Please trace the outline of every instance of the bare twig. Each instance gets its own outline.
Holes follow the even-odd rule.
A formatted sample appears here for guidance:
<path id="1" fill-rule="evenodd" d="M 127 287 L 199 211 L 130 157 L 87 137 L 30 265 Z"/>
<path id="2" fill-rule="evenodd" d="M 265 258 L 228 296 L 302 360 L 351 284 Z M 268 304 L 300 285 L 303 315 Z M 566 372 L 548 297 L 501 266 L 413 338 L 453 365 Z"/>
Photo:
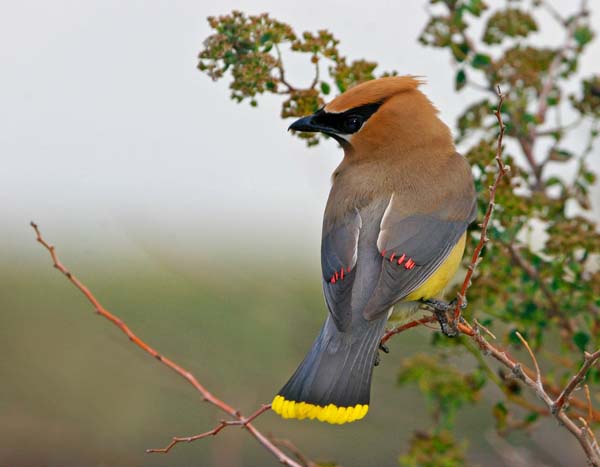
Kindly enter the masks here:
<path id="1" fill-rule="evenodd" d="M 567 23 L 565 19 L 554 7 L 550 2 L 546 1 L 542 1 L 541 4 L 548 12 L 560 25 L 565 26 Z"/>
<path id="2" fill-rule="evenodd" d="M 560 411 L 568 400 L 571 394 L 583 381 L 587 373 L 600 357 L 600 349 L 592 354 L 585 352 L 584 355 L 584 362 L 579 371 L 574 375 L 558 397 L 552 407 L 553 411 Z"/>
<path id="3" fill-rule="evenodd" d="M 291 440 L 282 438 L 277 438 L 270 436 L 269 439 L 276 445 L 282 448 L 286 449 L 294 455 L 297 459 L 300 464 L 304 467 L 319 467 L 319 464 L 316 463 L 307 458 L 297 447 Z M 342 467 L 336 464 L 331 467 Z"/>
<path id="4" fill-rule="evenodd" d="M 590 438 L 587 430 L 583 430 L 563 411 L 554 409 L 556 405 L 555 401 L 549 396 L 540 383 L 541 377 L 534 380 L 524 372 L 521 364 L 508 356 L 505 352 L 498 349 L 485 340 L 479 333 L 474 333 L 473 329 L 461 323 L 458 329 L 465 334 L 470 335 L 479 345 L 484 354 L 490 355 L 512 371 L 513 375 L 523 382 L 527 386 L 535 391 L 536 394 L 545 405 L 552 411 L 554 416 L 578 441 L 587 456 L 589 463 L 595 467 L 600 467 L 600 450 L 594 438 Z M 589 365 L 585 371 L 580 370 L 576 376 L 581 374 L 580 378 L 573 388 L 580 382 L 588 368 L 594 362 L 600 357 L 600 351 L 592 354 L 595 358 Z M 527 351 L 531 351 L 530 347 L 526 344 Z M 585 366 L 590 361 L 586 358 Z"/>
<path id="5" fill-rule="evenodd" d="M 496 340 L 496 336 L 486 327 L 481 324 L 477 319 L 474 319 L 475 329 L 483 330 L 488 336 L 495 340 Z"/>
<path id="6" fill-rule="evenodd" d="M 521 342 L 525 347 L 531 358 L 534 364 L 535 370 L 535 375 L 536 391 L 538 394 L 538 396 L 545 393 L 544 386 L 543 387 L 542 377 L 539 365 L 536 357 L 528 343 L 517 330 L 516 335 Z"/>
<path id="7" fill-rule="evenodd" d="M 593 408 L 591 398 L 591 396 L 588 384 L 584 384 L 584 389 L 588 406 L 588 408 L 587 421 L 591 423 L 593 420 Z"/>
<path id="8" fill-rule="evenodd" d="M 223 420 L 213 429 L 200 434 L 187 437 L 173 437 L 171 442 L 164 448 L 155 448 L 146 450 L 147 453 L 167 453 L 177 444 L 183 442 L 190 442 L 211 436 L 217 435 L 220 431 L 229 426 L 236 426 L 247 427 L 248 424 L 263 413 L 269 410 L 271 406 L 269 405 L 264 405 L 254 413 L 245 419 L 231 420 Z"/>
<path id="9" fill-rule="evenodd" d="M 465 301 L 467 291 L 471 284 L 471 279 L 478 263 L 481 252 L 486 243 L 488 242 L 487 231 L 494 207 L 496 191 L 502 179 L 507 173 L 509 169 L 502 161 L 502 145 L 505 128 L 501 114 L 504 96 L 498 86 L 497 93 L 499 100 L 495 115 L 498 121 L 499 127 L 499 134 L 497 142 L 496 153 L 495 159 L 498 167 L 498 172 L 495 180 L 493 184 L 489 189 L 490 196 L 487 210 L 483 221 L 481 225 L 480 240 L 474 251 L 461 288 L 457 296 L 456 305 L 454 311 L 454 316 L 453 320 L 456 324 L 461 318 L 461 311 L 462 305 Z"/>
<path id="10" fill-rule="evenodd" d="M 433 316 L 426 317 L 418 320 L 415 320 L 395 328 L 388 331 L 384 334 L 381 340 L 381 345 L 384 345 L 389 339 L 395 335 L 400 333 L 408 329 L 422 325 L 427 323 L 431 323 L 437 321 L 437 317 Z"/>
<path id="11" fill-rule="evenodd" d="M 97 313 L 117 326 L 129 339 L 133 343 L 157 360 L 171 369 L 191 384 L 201 395 L 203 400 L 213 405 L 236 420 L 223 421 L 212 430 L 201 434 L 184 438 L 174 438 L 167 448 L 151 450 L 147 452 L 167 452 L 176 444 L 180 442 L 189 442 L 217 434 L 227 426 L 240 426 L 248 431 L 259 443 L 276 457 L 281 464 L 293 467 L 303 467 L 284 453 L 250 422 L 270 409 L 270 405 L 264 405 L 247 418 L 240 412 L 210 392 L 198 381 L 194 375 L 171 360 L 161 354 L 132 332 L 130 328 L 119 318 L 104 308 L 89 289 L 61 263 L 56 254 L 55 247 L 47 242 L 42 236 L 36 223 L 31 222 L 31 226 L 35 231 L 37 241 L 47 249 L 53 261 L 53 266 L 66 276 L 75 287 L 80 290 L 92 305 Z"/>
<path id="12" fill-rule="evenodd" d="M 285 70 L 283 66 L 281 52 L 277 44 L 273 44 L 275 49 L 277 57 L 277 62 L 276 67 L 279 73 L 279 80 L 288 90 L 281 94 L 287 94 L 295 92 L 296 88 L 287 81 L 285 77 Z"/>

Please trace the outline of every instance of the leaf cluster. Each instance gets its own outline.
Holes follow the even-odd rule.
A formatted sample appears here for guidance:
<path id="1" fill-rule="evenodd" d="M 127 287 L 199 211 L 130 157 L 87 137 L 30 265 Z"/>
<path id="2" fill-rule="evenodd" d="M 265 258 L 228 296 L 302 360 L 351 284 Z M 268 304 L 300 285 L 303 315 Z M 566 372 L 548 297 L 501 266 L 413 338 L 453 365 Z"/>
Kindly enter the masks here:
<path id="1" fill-rule="evenodd" d="M 340 93 L 359 83 L 375 78 L 376 63 L 362 59 L 350 61 L 338 50 L 339 40 L 326 30 L 298 34 L 288 25 L 272 18 L 268 14 L 248 15 L 239 11 L 234 11 L 227 15 L 207 18 L 214 32 L 204 42 L 204 47 L 199 54 L 198 69 L 216 81 L 230 73 L 231 98 L 238 102 L 249 100 L 251 106 L 258 106 L 257 95 L 268 93 L 285 96 L 281 109 L 281 118 L 300 117 L 314 112 L 324 105 L 325 99 L 335 88 Z M 304 54 L 314 70 L 314 76 L 310 84 L 304 87 L 293 84 L 287 78 L 283 61 L 285 53 Z M 309 145 L 317 144 L 323 136 L 300 132 L 300 137 L 306 140 Z"/>

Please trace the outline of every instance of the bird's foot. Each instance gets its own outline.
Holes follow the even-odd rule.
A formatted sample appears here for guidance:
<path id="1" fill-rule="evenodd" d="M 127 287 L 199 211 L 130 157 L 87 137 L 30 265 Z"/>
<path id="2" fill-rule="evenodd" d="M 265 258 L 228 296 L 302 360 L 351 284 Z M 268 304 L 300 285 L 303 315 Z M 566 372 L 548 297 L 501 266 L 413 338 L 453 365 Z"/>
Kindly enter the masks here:
<path id="1" fill-rule="evenodd" d="M 458 328 L 455 322 L 449 322 L 446 311 L 442 311 L 435 309 L 434 312 L 437 319 L 440 325 L 441 332 L 448 337 L 456 337 L 459 333 Z"/>
<path id="2" fill-rule="evenodd" d="M 387 346 L 383 344 L 379 344 L 379 346 L 376 352 L 374 364 L 374 366 L 377 366 L 381 363 L 381 359 L 380 352 L 381 351 L 387 354 L 390 352 L 388 347 Z"/>
<path id="3" fill-rule="evenodd" d="M 448 312 L 452 310 L 456 307 L 457 299 L 455 297 L 451 302 L 441 301 L 443 300 L 433 299 L 423 300 L 424 304 L 431 307 L 436 311 Z M 467 307 L 467 301 L 464 297 L 460 306 L 460 309 L 463 310 Z"/>
<path id="4" fill-rule="evenodd" d="M 456 337 L 459 333 L 457 324 L 455 320 L 449 321 L 447 313 L 455 309 L 457 300 L 455 299 L 450 302 L 434 299 L 424 300 L 423 303 L 433 308 L 436 317 L 440 325 L 440 328 L 443 334 L 448 337 Z M 465 309 L 467 305 L 466 299 L 463 299 L 460 308 Z"/>

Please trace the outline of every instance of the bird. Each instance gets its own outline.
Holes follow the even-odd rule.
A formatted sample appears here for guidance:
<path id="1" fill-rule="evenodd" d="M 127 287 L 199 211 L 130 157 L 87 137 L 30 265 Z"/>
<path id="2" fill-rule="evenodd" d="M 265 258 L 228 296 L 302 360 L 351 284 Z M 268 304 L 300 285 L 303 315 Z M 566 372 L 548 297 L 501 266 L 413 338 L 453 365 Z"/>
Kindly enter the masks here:
<path id="1" fill-rule="evenodd" d="M 323 218 L 321 249 L 322 286 L 328 313 L 320 332 L 303 361 L 272 401 L 271 409 L 286 419 L 313 419 L 334 424 L 342 424 L 362 419 L 368 413 L 373 369 L 378 362 L 380 342 L 391 314 L 407 317 L 425 303 L 434 307 L 444 334 L 452 335 L 443 318 L 450 304 L 437 299 L 457 271 L 464 253 L 467 229 L 477 216 L 476 193 L 470 165 L 456 150 L 450 129 L 439 117 L 437 109 L 420 89 L 424 79 L 409 75 L 378 78 L 354 86 L 311 115 L 298 119 L 288 128 L 293 131 L 322 133 L 336 140 L 344 151 L 343 159 L 332 175 L 332 183 Z"/>

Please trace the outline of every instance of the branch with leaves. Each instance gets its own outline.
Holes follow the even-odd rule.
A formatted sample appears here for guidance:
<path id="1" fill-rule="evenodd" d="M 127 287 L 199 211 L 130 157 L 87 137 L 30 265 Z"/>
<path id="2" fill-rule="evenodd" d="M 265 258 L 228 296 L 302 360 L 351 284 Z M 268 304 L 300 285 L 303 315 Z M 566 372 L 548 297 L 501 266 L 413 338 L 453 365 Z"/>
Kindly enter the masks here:
<path id="1" fill-rule="evenodd" d="M 515 331 L 520 330 L 534 351 L 542 352 L 550 369 L 543 381 L 545 390 L 556 399 L 584 351 L 600 347 L 600 268 L 594 264 L 600 254 L 600 237 L 597 224 L 590 218 L 590 188 L 597 180 L 588 162 L 600 134 L 600 75 L 581 78 L 576 74 L 582 55 L 594 38 L 589 19 L 591 14 L 587 0 L 582 0 L 568 16 L 558 13 L 549 0 L 514 2 L 493 9 L 481 0 L 429 1 L 429 19 L 418 39 L 423 45 L 450 52 L 455 67 L 455 91 L 471 90 L 481 98 L 466 107 L 457 122 L 458 142 L 472 167 L 479 196 L 483 233 L 472 227 L 469 242 L 473 255 L 465 265 L 468 275 L 456 292 L 455 321 L 472 319 L 477 309 L 476 329 L 493 328 L 506 347 L 522 345 Z M 521 387 L 510 370 L 498 375 L 482 356 L 477 343 L 461 337 L 451 344 L 434 332 L 432 342 L 438 362 L 452 355 L 469 355 L 476 360 L 476 370 L 457 378 L 470 382 L 453 393 L 457 401 L 474 401 L 487 380 L 497 385 L 505 397 L 493 406 L 492 411 L 499 433 L 507 433 L 507 428 L 530 429 L 540 416 L 551 416 L 552 410 L 520 394 Z M 329 74 L 319 75 L 321 94 L 300 112 L 281 115 L 295 117 L 313 112 L 334 88 L 341 92 L 350 85 L 375 77 L 376 63 L 371 60 L 368 74 L 351 73 L 338 87 L 335 72 L 340 42 L 327 32 L 297 34 L 290 27 L 291 40 L 275 36 L 277 70 L 285 71 L 285 52 L 310 51 L 317 69 L 329 60 Z M 260 50 L 260 37 L 269 37 L 268 16 L 252 17 L 236 12 L 210 20 L 216 34 L 207 40 L 200 55 L 200 67 L 215 66 L 223 73 L 214 79 L 225 77 L 229 69 L 210 41 L 214 36 L 235 49 L 235 41 L 221 34 L 233 20 L 240 35 L 255 38 L 253 45 L 230 56 L 232 65 L 251 73 L 245 63 Z M 439 413 L 461 404 L 445 401 L 434 411 L 438 420 L 430 433 L 415 435 L 403 465 L 419 465 L 423 458 L 443 463 L 436 446 L 448 446 L 453 438 L 444 430 L 453 426 L 439 422 Z M 426 383 L 429 374 L 418 357 L 406 360 L 400 374 L 421 375 L 413 379 L 400 377 L 400 384 L 417 383 L 429 400 L 448 393 L 448 387 L 430 388 Z M 536 16 L 548 12 L 565 35 L 559 46 L 544 46 L 530 37 L 544 25 Z M 503 135 L 518 152 L 504 155 L 505 164 L 511 167 L 511 176 L 497 179 L 499 164 L 499 116 Z M 590 424 L 600 423 L 600 413 L 583 400 L 572 398 L 570 411 L 575 418 L 591 411 Z M 336 50 L 328 49 L 327 42 L 312 42 L 310 47 L 289 46 L 298 38 L 328 37 Z M 428 316 L 386 333 L 382 342 L 405 330 L 434 321 Z M 569 147 L 569 137 L 575 131 L 588 133 L 584 148 Z M 231 72 L 231 87 L 258 102 L 253 88 L 238 88 L 237 72 Z M 479 285 L 470 292 L 469 305 L 461 318 L 461 303 L 472 280 Z M 492 100 L 499 84 L 505 92 L 505 103 L 499 109 Z M 455 449 L 446 449 L 456 461 L 466 445 L 456 442 Z M 593 382 L 600 382 L 600 372 L 594 365 L 587 376 Z M 266 70 L 262 78 L 278 80 L 278 73 Z M 576 163 L 576 171 L 559 170 L 560 175 L 548 174 Z M 495 259 L 479 264 L 476 258 L 481 254 Z M 541 246 L 530 238 L 545 237 Z M 480 38 L 472 32 L 481 29 Z"/>
<path id="2" fill-rule="evenodd" d="M 578 441 L 585 453 L 590 464 L 596 467 L 600 467 L 600 448 L 593 432 L 589 426 L 593 419 L 593 411 L 588 387 L 586 391 L 588 418 L 576 417 L 582 425 L 577 425 L 564 410 L 566 404 L 575 389 L 581 385 L 590 369 L 600 358 L 600 349 L 592 354 L 585 352 L 583 365 L 554 400 L 544 388 L 542 376 L 538 362 L 530 346 L 520 333 L 516 332 L 517 337 L 525 347 L 534 364 L 535 372 L 533 378 L 525 371 L 523 365 L 509 356 L 505 351 L 496 347 L 486 340 L 482 331 L 495 340 L 495 335 L 475 320 L 475 326 L 471 326 L 461 315 L 461 304 L 466 302 L 466 293 L 472 284 L 471 278 L 479 262 L 482 249 L 489 240 L 487 234 L 495 204 L 496 192 L 501 181 L 507 174 L 509 169 L 502 160 L 503 139 L 505 127 L 502 118 L 502 106 L 504 102 L 504 96 L 498 86 L 497 90 L 498 106 L 494 112 L 499 128 L 495 157 L 497 172 L 494 182 L 489 188 L 489 197 L 487 210 L 481 225 L 480 238 L 467 269 L 460 291 L 457 295 L 457 299 L 453 317 L 460 332 L 470 337 L 478 346 L 482 354 L 491 356 L 511 371 L 512 375 L 524 383 L 545 405 L 548 411 L 532 408 L 538 413 L 545 415 L 553 415 Z M 393 336 L 401 332 L 435 320 L 435 317 L 428 317 L 405 324 L 396 330 L 389 331 L 382 340 L 383 344 Z"/>
<path id="3" fill-rule="evenodd" d="M 326 30 L 298 34 L 288 25 L 272 18 L 267 14 L 249 15 L 234 10 L 231 14 L 218 17 L 209 17 L 208 22 L 215 32 L 205 40 L 203 49 L 199 54 L 198 69 L 214 80 L 222 79 L 229 71 L 234 78 L 230 85 L 232 99 L 238 102 L 246 100 L 253 106 L 258 106 L 257 96 L 267 93 L 285 96 L 281 110 L 281 118 L 298 117 L 313 113 L 324 105 L 324 97 L 330 94 L 333 88 L 341 92 L 358 83 L 375 78 L 374 70 L 378 64 L 364 60 L 350 61 L 338 51 L 339 40 Z M 284 52 L 305 55 L 314 68 L 314 76 L 309 85 L 304 87 L 292 84 L 286 74 L 283 59 Z M 309 146 L 317 144 L 324 136 L 307 133 L 299 133 Z M 328 76 L 324 76 L 322 68 L 326 68 Z"/>

